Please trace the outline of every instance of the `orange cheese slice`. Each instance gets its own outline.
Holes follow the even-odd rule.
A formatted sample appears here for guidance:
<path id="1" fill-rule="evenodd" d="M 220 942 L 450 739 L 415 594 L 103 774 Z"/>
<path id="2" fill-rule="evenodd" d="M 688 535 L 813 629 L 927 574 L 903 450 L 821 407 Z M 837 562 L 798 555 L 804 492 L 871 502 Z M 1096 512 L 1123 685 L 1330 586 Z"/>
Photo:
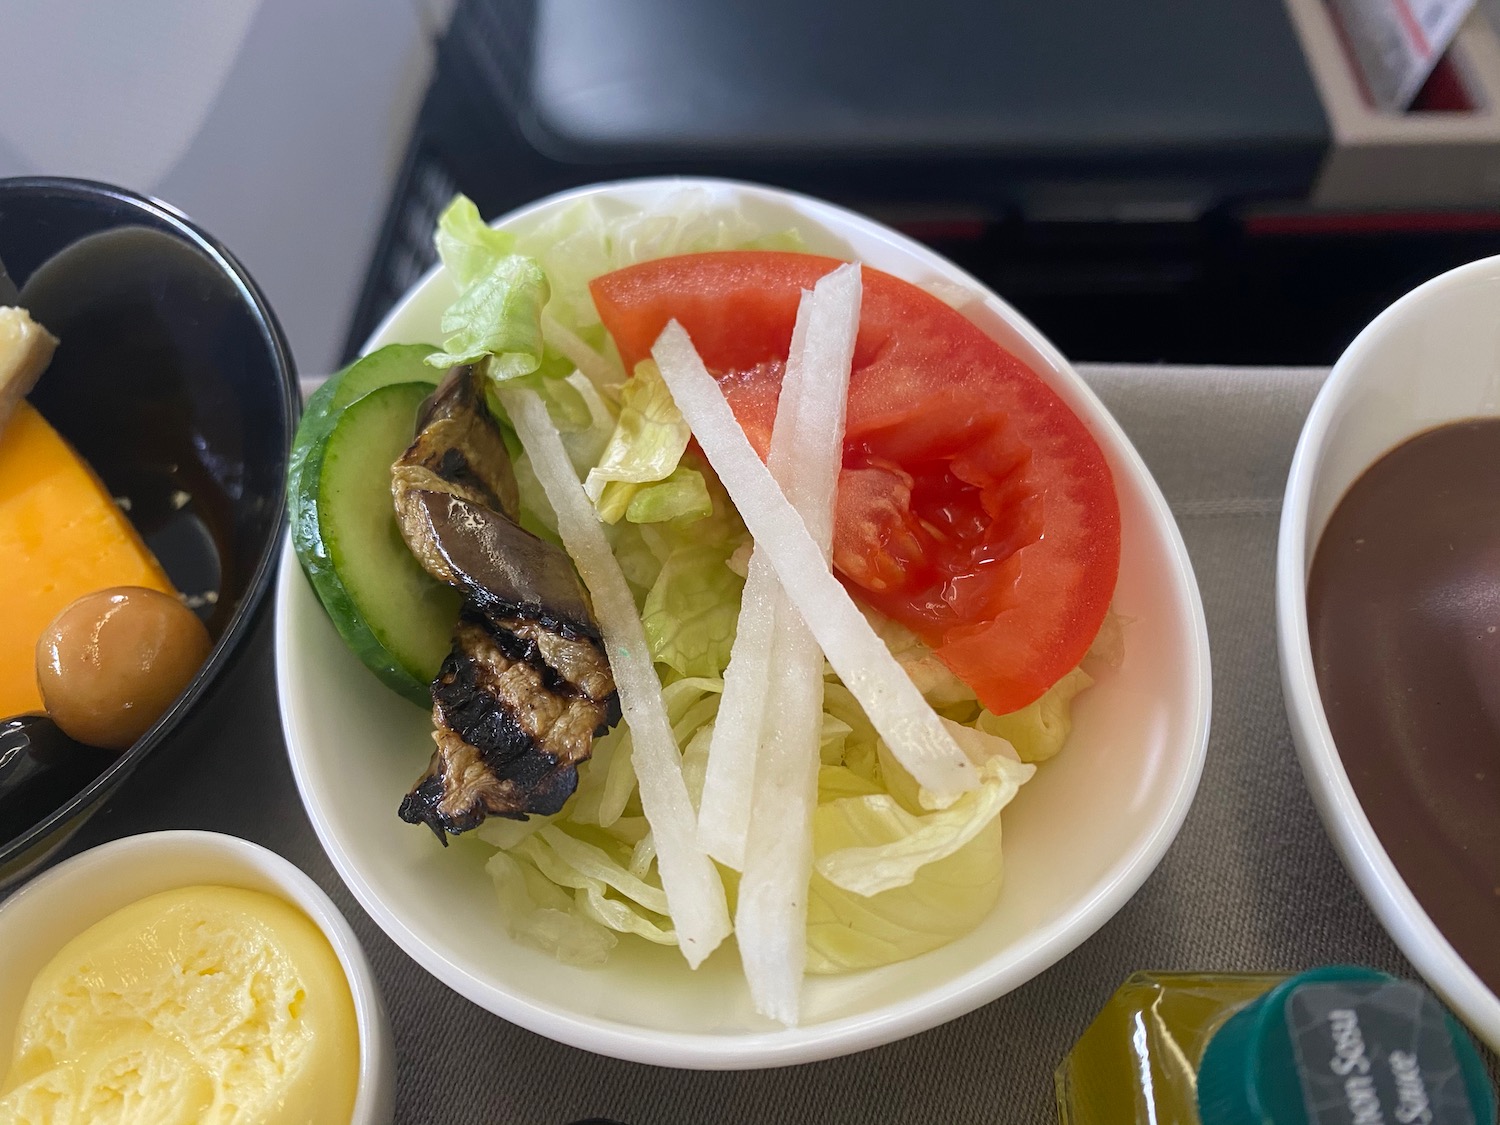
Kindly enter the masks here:
<path id="1" fill-rule="evenodd" d="M 82 595 L 118 585 L 144 586 L 176 594 L 167 576 L 92 470 L 30 404 L 22 402 L 0 436 L 0 718 L 43 708 L 35 677 L 36 641 L 61 610 Z"/>

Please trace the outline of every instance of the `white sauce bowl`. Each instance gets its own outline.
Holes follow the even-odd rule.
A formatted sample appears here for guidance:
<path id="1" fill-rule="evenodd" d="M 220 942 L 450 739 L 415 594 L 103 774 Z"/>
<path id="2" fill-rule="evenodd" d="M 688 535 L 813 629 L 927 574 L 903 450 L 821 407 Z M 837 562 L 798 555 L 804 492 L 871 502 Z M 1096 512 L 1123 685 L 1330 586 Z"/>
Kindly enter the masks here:
<path id="1" fill-rule="evenodd" d="M 1500 414 L 1500 256 L 1457 268 L 1419 287 L 1382 312 L 1343 353 L 1320 392 L 1304 425 L 1287 483 L 1278 541 L 1276 607 L 1284 697 L 1291 728 L 1310 790 L 1327 829 L 1350 872 L 1385 927 L 1422 976 L 1492 1048 L 1500 1049 L 1500 999 L 1479 980 L 1432 922 L 1394 866 L 1363 811 L 1340 758 L 1320 698 L 1309 641 L 1307 580 L 1319 539 L 1340 499 L 1369 466 L 1409 437 L 1453 420 Z"/>
<path id="2" fill-rule="evenodd" d="M 329 897 L 303 871 L 270 850 L 240 838 L 211 832 L 180 830 L 130 836 L 89 849 L 44 872 L 0 904 L 0 1074 L 9 1064 L 17 1022 L 32 980 L 67 942 L 114 912 L 151 895 L 183 887 L 208 884 L 257 890 L 279 897 L 303 911 L 328 938 L 349 981 L 359 1037 L 360 1065 L 351 1125 L 389 1125 L 394 1115 L 395 1057 L 391 1030 L 370 965 L 352 929 Z"/>

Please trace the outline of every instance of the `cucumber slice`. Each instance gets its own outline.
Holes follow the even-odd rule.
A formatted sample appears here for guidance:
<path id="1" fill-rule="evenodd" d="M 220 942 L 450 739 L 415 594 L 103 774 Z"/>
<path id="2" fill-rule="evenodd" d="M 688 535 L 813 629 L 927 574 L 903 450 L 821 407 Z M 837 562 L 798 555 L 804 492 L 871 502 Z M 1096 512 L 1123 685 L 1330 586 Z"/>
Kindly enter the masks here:
<path id="1" fill-rule="evenodd" d="M 292 500 L 293 543 L 301 563 L 330 618 L 348 646 L 382 681 L 423 708 L 431 706 L 429 685 L 449 649 L 460 602 L 460 593 L 428 576 L 411 555 L 396 526 L 390 484 L 390 467 L 411 442 L 418 408 L 432 389 L 426 381 L 383 385 L 355 399 L 339 412 L 325 440 L 308 452 Z"/>
<path id="2" fill-rule="evenodd" d="M 396 344 L 386 346 L 360 358 L 324 382 L 308 400 L 294 439 L 288 466 L 288 495 L 295 495 L 307 460 L 313 450 L 322 446 L 343 408 L 380 386 L 411 382 L 438 384 L 444 372 L 425 363 L 425 357 L 437 350 L 430 344 Z"/>
<path id="3" fill-rule="evenodd" d="M 435 385 L 441 381 L 445 371 L 428 365 L 424 359 L 439 349 L 427 344 L 392 344 L 381 348 L 358 359 L 333 378 L 334 392 L 328 405 L 336 413 L 371 391 L 387 385 L 406 382 L 423 382 Z"/>

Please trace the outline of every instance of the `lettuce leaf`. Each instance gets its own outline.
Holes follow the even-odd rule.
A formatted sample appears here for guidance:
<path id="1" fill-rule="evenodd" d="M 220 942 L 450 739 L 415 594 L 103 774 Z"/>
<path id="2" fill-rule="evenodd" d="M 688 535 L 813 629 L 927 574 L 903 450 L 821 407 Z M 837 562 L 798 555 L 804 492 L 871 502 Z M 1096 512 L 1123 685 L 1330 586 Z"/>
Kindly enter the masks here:
<path id="1" fill-rule="evenodd" d="M 1075 668 L 1026 708 L 1004 715 L 995 715 L 987 711 L 981 712 L 974 725 L 977 730 L 1005 739 L 1014 747 L 1021 760 L 1028 762 L 1046 761 L 1060 750 L 1071 732 L 1072 722 L 1072 704 L 1075 697 L 1094 682 L 1093 678 L 1081 668 Z"/>
<path id="2" fill-rule="evenodd" d="M 696 520 L 709 516 L 713 510 L 713 501 L 701 472 L 680 464 L 665 480 L 640 486 L 630 499 L 625 512 L 626 521 L 638 524 L 658 523 L 673 520 Z"/>
<path id="3" fill-rule="evenodd" d="M 491 271 L 496 262 L 515 253 L 515 236 L 507 232 L 494 229 L 484 223 L 475 204 L 462 194 L 455 196 L 439 217 L 434 243 L 440 259 L 460 290 L 466 288 Z"/>
<path id="4" fill-rule="evenodd" d="M 643 261 L 680 254 L 731 249 L 803 249 L 802 238 L 793 230 L 769 231 L 735 207 L 727 207 L 709 189 L 686 187 L 645 206 L 614 199 L 585 198 L 517 234 L 516 251 L 536 257 L 552 281 L 554 295 L 547 312 L 559 323 L 587 340 L 600 322 L 587 287 L 599 275 Z"/>
<path id="5" fill-rule="evenodd" d="M 535 839 L 549 847 L 555 860 L 577 874 L 580 888 L 586 882 L 601 883 L 650 911 L 663 915 L 667 913 L 667 899 L 660 887 L 654 887 L 633 874 L 602 848 L 572 836 L 553 825 L 539 831 Z"/>
<path id="6" fill-rule="evenodd" d="M 686 677 L 721 677 L 734 640 L 744 580 L 728 568 L 722 545 L 688 546 L 677 549 L 668 558 L 647 596 L 641 618 L 654 659 Z"/>
<path id="7" fill-rule="evenodd" d="M 865 617 L 931 705 L 940 710 L 958 704 L 975 702 L 978 698 L 971 688 L 956 676 L 914 632 L 905 626 L 867 607 L 862 607 Z"/>
<path id="8" fill-rule="evenodd" d="M 618 933 L 633 933 L 659 944 L 676 944 L 676 935 L 667 922 L 665 892 L 632 875 L 625 863 L 596 844 L 581 840 L 552 825 L 520 842 L 509 854 L 531 862 L 538 872 L 558 888 L 573 889 L 573 914 Z"/>
<path id="9" fill-rule="evenodd" d="M 640 484 L 667 480 L 677 468 L 692 434 L 653 362 L 643 361 L 621 390 L 619 414 L 615 428 L 597 465 L 588 472 L 585 488 L 604 522 L 613 524 L 625 515 Z"/>
<path id="10" fill-rule="evenodd" d="M 629 727 L 622 723 L 595 741 L 593 757 L 579 768 L 579 787 L 557 819 L 571 823 L 597 825 L 619 838 L 619 827 L 632 811 L 639 813 L 634 769 L 631 761 L 632 747 Z M 675 739 L 684 750 L 684 773 L 690 773 L 687 749 L 703 729 L 710 728 L 717 711 L 717 696 L 722 690 L 722 679 L 714 677 L 686 677 L 668 681 L 661 692 Z"/>
<path id="11" fill-rule="evenodd" d="M 972 930 L 993 908 L 999 897 L 1003 878 L 1000 812 L 1035 769 L 999 754 L 981 766 L 981 785 L 942 810 L 916 816 L 881 791 L 859 793 L 858 777 L 846 769 L 827 781 L 820 775 L 820 792 L 847 793 L 820 804 L 814 815 L 815 870 L 809 890 L 808 972 L 829 973 L 876 967 L 932 950 Z"/>
<path id="12" fill-rule="evenodd" d="M 491 379 L 504 380 L 535 373 L 542 365 L 544 347 L 540 317 L 551 293 L 546 274 L 535 259 L 513 252 L 514 238 L 486 227 L 471 201 L 459 195 L 440 216 L 436 244 L 442 260 L 460 286 L 460 294 L 444 313 L 439 327 L 444 335 L 443 350 L 427 358 L 428 364 L 441 368 L 483 362 L 485 372 Z"/>
<path id="13" fill-rule="evenodd" d="M 1021 785 L 1033 775 L 1035 768 L 998 755 L 981 766 L 981 784 L 944 809 L 915 816 L 885 792 L 859 797 L 843 797 L 820 806 L 814 826 L 817 845 L 816 870 L 834 887 L 867 898 L 916 882 L 925 867 L 951 856 L 975 839 L 1013 798 Z"/>
<path id="14" fill-rule="evenodd" d="M 605 962 L 618 940 L 614 932 L 576 910 L 573 897 L 540 873 L 534 865 L 502 850 L 494 853 L 485 864 L 499 900 L 501 917 L 508 932 L 515 938 L 549 952 L 565 963 L 580 965 L 599 965 Z"/>

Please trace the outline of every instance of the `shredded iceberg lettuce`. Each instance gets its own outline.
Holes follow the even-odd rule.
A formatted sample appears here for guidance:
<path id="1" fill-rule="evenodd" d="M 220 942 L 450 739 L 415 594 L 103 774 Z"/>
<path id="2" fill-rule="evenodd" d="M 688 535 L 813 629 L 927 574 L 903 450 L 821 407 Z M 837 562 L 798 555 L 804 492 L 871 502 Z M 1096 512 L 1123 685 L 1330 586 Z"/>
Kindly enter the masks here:
<path id="1" fill-rule="evenodd" d="M 733 643 L 744 580 L 728 567 L 723 545 L 688 545 L 680 546 L 669 555 L 648 594 L 642 610 L 643 623 L 655 660 L 686 676 L 721 676 Z"/>
<path id="2" fill-rule="evenodd" d="M 809 973 L 827 973 L 874 967 L 932 950 L 972 930 L 997 903 L 1003 880 L 1000 813 L 1035 769 L 999 754 L 980 765 L 981 784 L 943 810 L 918 814 L 872 783 L 857 784 L 856 775 L 820 781 L 820 803 L 814 815 L 814 875 L 811 883 L 807 932 Z M 824 767 L 823 774 L 838 773 L 838 767 Z M 825 794 L 836 790 L 843 793 L 825 800 Z"/>
<path id="3" fill-rule="evenodd" d="M 494 884 L 506 928 L 513 937 L 547 950 L 566 963 L 595 966 L 605 962 L 618 940 L 614 931 L 588 917 L 575 907 L 575 900 L 559 885 L 549 880 L 531 863 L 517 858 L 506 850 L 498 850 L 489 859 L 485 867 Z"/>
<path id="4" fill-rule="evenodd" d="M 827 973 L 877 967 L 936 948 L 971 930 L 994 906 L 1004 882 L 999 814 L 1037 767 L 1016 761 L 1003 739 L 969 728 L 967 751 L 980 757 L 982 785 L 943 810 L 922 809 L 914 782 L 884 749 L 861 714 L 853 724 L 837 716 L 852 704 L 841 684 L 827 682 L 832 708 L 824 713 L 823 756 L 814 822 L 815 871 L 809 891 L 808 972 Z M 542 879 L 569 896 L 566 907 L 554 892 L 522 899 L 513 867 L 491 864 L 512 934 L 572 962 L 594 957 L 605 940 L 593 930 L 635 934 L 666 945 L 674 941 L 630 767 L 629 730 L 621 725 L 597 742 L 594 758 L 581 769 L 579 790 L 556 818 L 533 818 L 538 827 L 481 825 L 479 837 L 496 846 L 525 874 L 524 890 Z M 695 801 L 723 680 L 690 675 L 669 682 L 663 691 L 675 738 L 684 751 L 684 773 Z M 570 924 L 555 916 L 559 910 L 571 916 Z"/>

